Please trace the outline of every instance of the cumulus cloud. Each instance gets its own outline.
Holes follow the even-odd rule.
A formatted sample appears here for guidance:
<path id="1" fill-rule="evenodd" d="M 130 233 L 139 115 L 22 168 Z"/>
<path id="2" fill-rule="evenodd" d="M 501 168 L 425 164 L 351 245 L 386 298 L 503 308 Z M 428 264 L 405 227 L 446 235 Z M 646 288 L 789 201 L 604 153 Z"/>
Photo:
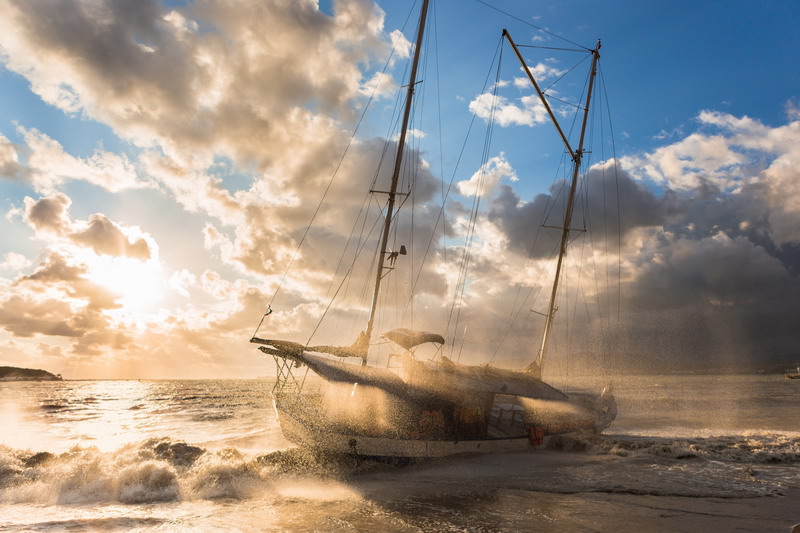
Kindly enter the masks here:
<path id="1" fill-rule="evenodd" d="M 534 66 L 528 65 L 528 68 L 537 81 L 543 80 L 564 75 L 566 71 L 555 66 L 557 62 L 555 59 L 551 58 L 543 62 L 538 63 Z M 527 89 L 531 87 L 531 83 L 526 73 L 526 76 L 515 77 L 513 82 L 516 87 L 520 89 Z M 520 70 L 524 72 L 524 71 L 520 66 Z"/>
<path id="2" fill-rule="evenodd" d="M 18 337 L 31 337 L 38 334 L 42 335 L 78 339 L 91 332 L 107 330 L 111 322 L 102 310 L 117 308 L 116 296 L 104 288 L 88 280 L 84 275 L 88 272 L 84 266 L 69 261 L 66 257 L 54 252 L 31 274 L 20 277 L 13 285 L 3 287 L 0 296 L 0 326 Z"/>
<path id="3" fill-rule="evenodd" d="M 549 119 L 545 108 L 537 96 L 533 95 L 522 96 L 518 100 L 518 104 L 510 102 L 506 97 L 494 95 L 490 93 L 484 93 L 474 98 L 469 104 L 469 110 L 479 117 L 485 120 L 492 120 L 500 126 L 522 125 L 531 126 L 543 123 Z"/>
<path id="4" fill-rule="evenodd" d="M 17 180 L 22 179 L 25 175 L 24 168 L 19 159 L 18 147 L 13 144 L 8 138 L 0 133 L 0 176 L 6 179 Z"/>
<path id="5" fill-rule="evenodd" d="M 800 314 L 800 233 L 800 216 L 797 162 L 800 155 L 797 143 L 800 124 L 790 113 L 786 126 L 770 127 L 748 117 L 737 117 L 723 113 L 706 111 L 697 116 L 701 130 L 647 154 L 623 158 L 622 165 L 641 185 L 655 191 L 657 208 L 645 209 L 653 214 L 657 223 L 632 229 L 627 240 L 627 251 L 623 256 L 623 290 L 631 317 L 637 318 L 624 326 L 625 350 L 669 354 L 682 364 L 694 364 L 687 354 L 703 353 L 706 364 L 728 360 L 744 361 L 797 352 L 800 348 L 791 318 Z"/>
<path id="6" fill-rule="evenodd" d="M 457 183 L 457 188 L 460 194 L 468 196 L 490 196 L 494 191 L 501 179 L 505 178 L 512 182 L 518 181 L 518 177 L 503 153 L 498 154 L 500 155 L 491 158 L 477 171 L 467 180 L 461 181 Z"/>
<path id="7" fill-rule="evenodd" d="M 185 269 L 183 269 L 173 273 L 169 281 L 171 287 L 184 297 L 188 297 L 189 293 L 188 289 L 196 284 L 197 279 L 195 275 Z"/>
<path id="8" fill-rule="evenodd" d="M 15 252 L 7 252 L 4 256 L 2 261 L 0 261 L 0 269 L 14 271 L 18 271 L 30 266 L 31 264 L 30 260 L 23 255 Z"/>
<path id="9" fill-rule="evenodd" d="M 559 306 L 571 323 L 590 335 L 581 340 L 556 330 L 556 343 L 569 343 L 574 357 L 596 367 L 598 362 L 641 371 L 709 366 L 746 365 L 800 351 L 794 317 L 800 315 L 800 210 L 798 206 L 798 121 L 790 112 L 787 124 L 772 128 L 750 118 L 705 111 L 697 117 L 698 130 L 651 152 L 594 165 L 578 185 L 577 212 L 573 219 L 573 231 Z M 470 345 L 485 353 L 503 353 L 523 361 L 533 353 L 525 347 L 540 334 L 541 320 L 533 311 L 544 312 L 553 272 L 551 259 L 558 244 L 559 231 L 541 227 L 562 225 L 567 182 L 557 180 L 548 192 L 527 200 L 508 184 L 500 183 L 488 198 L 483 229 L 477 229 L 470 262 L 471 273 L 461 317 L 474 337 Z M 454 227 L 461 233 L 467 232 L 467 213 L 451 209 Z M 590 310 L 604 308 L 616 319 L 599 321 Z M 509 323 L 503 332 L 488 324 Z"/>
<path id="10" fill-rule="evenodd" d="M 63 193 L 57 193 L 52 196 L 41 198 L 37 201 L 29 197 L 24 198 L 25 210 L 25 219 L 34 229 L 59 235 L 65 233 L 71 227 L 72 223 L 68 214 L 68 210 L 72 200 Z"/>
<path id="11" fill-rule="evenodd" d="M 269 329 L 303 341 L 335 295 L 340 308 L 318 332 L 320 339 L 353 338 L 337 321 L 363 324 L 367 283 L 385 198 L 364 189 L 386 190 L 390 169 L 378 163 L 396 148 L 392 140 L 355 138 L 333 182 L 329 182 L 349 141 L 357 106 L 370 94 L 385 96 L 398 82 L 374 72 L 394 46 L 393 60 L 408 56 L 414 46 L 399 32 L 384 32 L 384 14 L 368 0 L 333 2 L 333 16 L 321 12 L 315 0 L 218 3 L 206 0 L 170 7 L 157 2 L 1 0 L 0 40 L 5 67 L 25 77 L 42 100 L 67 113 L 101 122 L 134 147 L 135 157 L 99 149 L 87 157 L 76 157 L 43 131 L 19 127 L 20 144 L 0 136 L 0 172 L 5 178 L 29 182 L 38 195 L 15 209 L 43 247 L 39 264 L 26 262 L 26 254 L 6 255 L 1 266 L 17 276 L 0 284 L 0 327 L 17 340 L 36 337 L 56 355 L 87 357 L 113 353 L 123 369 L 180 369 L 187 353 L 208 368 L 250 368 L 230 346 L 243 343 L 290 262 L 292 267 L 269 321 Z M 766 346 L 777 351 L 800 350 L 791 317 L 798 315 L 800 260 L 800 125 L 795 107 L 790 109 L 787 124 L 773 128 L 750 118 L 711 111 L 700 112 L 692 132 L 673 131 L 658 149 L 593 166 L 579 189 L 579 206 L 590 206 L 572 221 L 592 246 L 572 248 L 567 262 L 590 263 L 606 277 L 612 267 L 625 298 L 615 331 L 575 310 L 610 302 L 613 282 L 593 282 L 567 273 L 561 314 L 600 333 L 594 340 L 615 338 L 617 352 L 665 353 L 671 342 L 680 353 L 745 352 Z M 558 181 L 548 192 L 525 198 L 512 186 L 518 174 L 501 153 L 457 186 L 460 194 L 483 197 L 478 229 L 470 235 L 470 212 L 452 199 L 444 217 L 430 201 L 442 188 L 418 151 L 409 150 L 402 175 L 401 192 L 409 192 L 408 176 L 417 168 L 416 194 L 402 197 L 426 232 L 411 235 L 409 218 L 398 218 L 390 247 L 407 246 L 408 252 L 386 280 L 393 319 L 436 325 L 461 280 L 466 294 L 454 308 L 463 314 L 458 327 L 477 334 L 485 355 L 503 346 L 508 354 L 529 357 L 542 299 L 552 275 L 547 262 L 556 241 L 545 229 L 535 248 L 530 239 L 542 224 L 558 226 L 563 218 L 564 182 Z M 156 187 L 198 219 L 206 254 L 219 263 L 216 269 L 176 263 L 162 281 L 176 294 L 193 298 L 134 318 L 122 312 L 120 293 L 96 280 L 98 264 L 158 263 L 158 246 L 147 230 L 127 225 L 101 213 L 72 218 L 69 188 L 77 179 L 117 195 L 138 187 Z M 496 97 L 486 92 L 468 103 L 471 113 L 502 126 L 541 124 L 548 116 L 536 96 Z M 468 283 L 458 278 L 466 237 L 473 238 Z M 525 335 L 524 341 L 503 345 L 500 324 L 512 317 L 518 321 L 508 331 Z M 540 78 L 562 76 L 557 64 L 547 61 L 533 67 Z M 228 181 L 214 166 L 222 159 L 240 176 Z M 304 232 L 324 191 L 327 205 Z M 506 90 L 527 86 L 525 78 L 513 78 Z M 412 286 L 419 297 L 412 312 L 408 303 Z M 340 283 L 344 272 L 352 273 L 352 284 Z"/>
<path id="12" fill-rule="evenodd" d="M 751 225 L 764 217 L 771 237 L 777 245 L 793 244 L 800 240 L 800 189 L 796 170 L 800 155 L 797 144 L 800 139 L 800 121 L 791 118 L 786 125 L 772 128 L 748 117 L 736 117 L 724 113 L 705 111 L 698 116 L 698 122 L 711 130 L 692 133 L 684 139 L 656 150 L 652 153 L 621 158 L 621 165 L 639 180 L 654 182 L 685 197 L 696 195 L 698 191 L 706 191 L 703 195 L 718 198 L 717 204 L 734 205 L 750 204 L 750 213 L 740 213 Z"/>
<path id="13" fill-rule="evenodd" d="M 29 197 L 24 198 L 25 210 L 24 217 L 26 222 L 37 231 L 55 237 L 61 238 L 91 249 L 96 253 L 114 256 L 124 256 L 146 260 L 152 256 L 152 248 L 154 244 L 149 236 L 143 235 L 138 228 L 124 228 L 99 213 L 92 214 L 87 221 L 72 221 L 68 213 L 72 200 L 63 193 L 56 193 L 51 196 L 41 198 L 37 201 Z"/>
<path id="14" fill-rule="evenodd" d="M 124 154 L 117 154 L 97 149 L 93 155 L 87 158 L 78 158 L 68 154 L 58 142 L 46 135 L 34 129 L 26 130 L 21 128 L 20 132 L 25 140 L 27 153 L 26 172 L 37 191 L 47 193 L 52 192 L 60 185 L 68 180 L 83 180 L 112 192 L 118 192 L 125 189 L 144 187 L 145 183 L 138 178 L 134 166 Z"/>
<path id="15" fill-rule="evenodd" d="M 124 3 L 105 1 L 91 4 L 69 1 L 57 3 L 6 0 L 4 6 L 3 35 L 7 66 L 31 80 L 33 90 L 48 102 L 70 112 L 79 111 L 110 125 L 122 136 L 142 146 L 161 146 L 171 152 L 206 151 L 226 154 L 239 161 L 254 160 L 267 165 L 270 158 L 262 148 L 276 143 L 290 125 L 285 123 L 286 111 L 316 100 L 326 111 L 335 111 L 358 95 L 362 80 L 358 64 L 370 61 L 370 49 L 386 55 L 389 45 L 382 33 L 384 14 L 370 2 L 335 2 L 333 18 L 320 12 L 316 2 L 279 0 L 255 4 L 241 1 L 233 5 L 203 1 L 171 10 L 152 0 Z M 399 34 L 392 34 L 400 54 L 408 52 Z"/>
<path id="16" fill-rule="evenodd" d="M 102 214 L 96 213 L 90 216 L 85 228 L 70 234 L 69 238 L 75 242 L 91 248 L 97 253 L 115 256 L 124 256 L 146 260 L 151 257 L 150 245 L 144 237 L 128 237 L 123 231 L 121 227 Z"/>

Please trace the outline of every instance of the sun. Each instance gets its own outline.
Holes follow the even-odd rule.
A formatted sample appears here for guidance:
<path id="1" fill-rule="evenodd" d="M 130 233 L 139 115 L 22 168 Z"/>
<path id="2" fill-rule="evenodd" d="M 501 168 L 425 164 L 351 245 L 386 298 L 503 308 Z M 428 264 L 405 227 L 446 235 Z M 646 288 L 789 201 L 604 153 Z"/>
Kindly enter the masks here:
<path id="1" fill-rule="evenodd" d="M 154 311 L 156 306 L 162 301 L 164 288 L 163 266 L 156 258 L 145 261 L 126 257 L 114 257 L 102 255 L 94 257 L 89 266 L 88 279 L 104 287 L 118 296 L 117 302 L 121 305 L 124 312 L 139 313 Z"/>

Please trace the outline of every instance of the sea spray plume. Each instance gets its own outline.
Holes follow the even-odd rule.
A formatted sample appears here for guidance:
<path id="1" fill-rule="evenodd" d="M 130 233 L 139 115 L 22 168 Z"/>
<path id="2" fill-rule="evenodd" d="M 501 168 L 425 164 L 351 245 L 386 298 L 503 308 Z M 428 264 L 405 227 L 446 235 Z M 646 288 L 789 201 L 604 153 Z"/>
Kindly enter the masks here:
<path id="1" fill-rule="evenodd" d="M 192 465 L 198 457 L 205 453 L 204 449 L 181 442 L 173 443 L 167 440 L 151 439 L 146 442 L 146 445 L 156 443 L 152 450 L 156 456 L 171 463 L 176 466 L 187 467 Z"/>
<path id="2" fill-rule="evenodd" d="M 696 438 L 644 437 L 624 437 L 604 435 L 554 436 L 549 447 L 560 450 L 587 451 L 595 453 L 605 453 L 622 457 L 663 457 L 675 459 L 697 459 L 735 463 L 784 464 L 800 464 L 800 436 L 788 434 L 771 433 L 735 436 L 720 436 Z"/>
<path id="3" fill-rule="evenodd" d="M 56 455 L 45 452 L 35 453 L 0 447 L 0 503 L 35 503 L 66 504 L 104 502 L 139 503 L 176 500 L 190 498 L 246 497 L 253 493 L 251 485 L 261 481 L 258 468 L 252 468 L 247 465 L 252 462 L 238 452 L 229 450 L 212 452 L 180 442 L 172 442 L 167 439 L 151 439 L 143 442 L 126 446 L 114 452 L 105 453 L 93 447 L 75 447 L 67 452 Z"/>
<path id="4" fill-rule="evenodd" d="M 227 448 L 212 454 L 206 454 L 196 462 L 192 469 L 188 473 L 187 481 L 188 497 L 196 499 L 216 499 L 223 498 L 244 499 L 253 497 L 267 490 L 267 480 L 262 474 L 263 470 L 258 462 L 254 461 L 235 449 Z"/>
<path id="5" fill-rule="evenodd" d="M 149 461 L 144 463 L 131 465 L 121 471 L 118 478 L 116 491 L 118 500 L 123 503 L 140 503 L 160 501 L 171 501 L 179 499 L 180 491 L 176 471 L 162 462 Z"/>
<path id="6" fill-rule="evenodd" d="M 375 387 L 358 384 L 330 383 L 325 390 L 325 396 L 323 404 L 327 408 L 326 416 L 332 423 L 341 427 L 345 427 L 359 434 L 394 434 L 399 435 L 408 430 L 413 423 L 411 414 L 413 410 L 408 402 L 401 397 Z"/>

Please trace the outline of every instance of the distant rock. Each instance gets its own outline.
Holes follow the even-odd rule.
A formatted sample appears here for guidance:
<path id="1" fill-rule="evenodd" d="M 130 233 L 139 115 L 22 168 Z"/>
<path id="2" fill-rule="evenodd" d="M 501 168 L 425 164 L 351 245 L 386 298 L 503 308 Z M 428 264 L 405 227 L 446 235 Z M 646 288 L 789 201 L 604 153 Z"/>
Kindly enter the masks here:
<path id="1" fill-rule="evenodd" d="M 58 381 L 62 380 L 61 374 L 55 375 L 44 370 L 23 368 L 4 366 L 0 366 L 0 381 Z"/>

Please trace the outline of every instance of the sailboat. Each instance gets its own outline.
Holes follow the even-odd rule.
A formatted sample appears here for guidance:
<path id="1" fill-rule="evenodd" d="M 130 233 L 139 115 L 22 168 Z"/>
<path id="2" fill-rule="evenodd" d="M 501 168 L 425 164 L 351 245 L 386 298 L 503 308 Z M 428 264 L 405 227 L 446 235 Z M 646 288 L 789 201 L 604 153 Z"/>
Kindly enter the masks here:
<path id="1" fill-rule="evenodd" d="M 300 446 L 321 452 L 362 456 L 405 458 L 438 457 L 466 453 L 493 453 L 543 446 L 552 435 L 583 431 L 602 431 L 615 419 L 617 407 L 609 386 L 601 394 L 567 393 L 542 380 L 542 371 L 552 334 L 561 269 L 570 239 L 570 229 L 584 147 L 584 140 L 600 46 L 591 51 L 592 64 L 578 147 L 572 148 L 536 79 L 527 66 L 509 33 L 503 29 L 503 36 L 512 47 L 562 139 L 572 161 L 572 176 L 549 305 L 538 355 L 522 370 L 511 370 L 488 365 L 466 365 L 442 355 L 427 361 L 416 359 L 413 351 L 423 345 L 444 346 L 446 338 L 436 333 L 397 328 L 380 335 L 395 348 L 385 368 L 371 363 L 369 354 L 383 279 L 406 249 L 390 250 L 388 246 L 398 192 L 398 179 L 406 141 L 429 2 L 424 0 L 421 8 L 402 121 L 384 219 L 374 279 L 369 320 L 354 343 L 346 346 L 314 345 L 257 336 L 261 323 L 250 341 L 275 360 L 277 376 L 271 396 L 285 437 Z M 309 370 L 324 387 L 312 387 L 307 377 Z"/>

